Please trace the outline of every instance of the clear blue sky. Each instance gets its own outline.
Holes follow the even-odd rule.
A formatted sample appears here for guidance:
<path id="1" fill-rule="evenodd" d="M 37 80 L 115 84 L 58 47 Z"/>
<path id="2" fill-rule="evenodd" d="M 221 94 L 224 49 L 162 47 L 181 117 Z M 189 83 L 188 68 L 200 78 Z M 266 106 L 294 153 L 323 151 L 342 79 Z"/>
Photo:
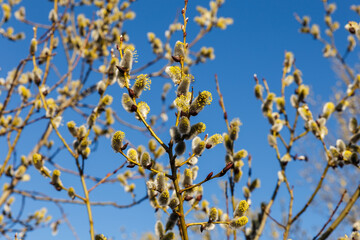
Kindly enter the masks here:
<path id="1" fill-rule="evenodd" d="M 254 85 L 253 74 L 266 78 L 273 92 L 280 93 L 280 82 L 285 51 L 291 51 L 295 54 L 297 67 L 302 71 L 305 84 L 311 85 L 311 97 L 317 101 L 314 107 L 316 113 L 321 113 L 322 103 L 331 100 L 338 77 L 333 73 L 331 61 L 322 57 L 322 44 L 298 32 L 299 24 L 294 17 L 294 13 L 311 16 L 311 21 L 317 23 L 324 30 L 322 1 L 306 0 L 302 1 L 286 0 L 270 1 L 266 0 L 246 1 L 228 0 L 219 12 L 219 16 L 234 18 L 234 23 L 225 31 L 214 29 L 196 45 L 195 49 L 205 46 L 211 46 L 215 48 L 216 59 L 194 67 L 191 72 L 195 76 L 194 91 L 208 90 L 213 93 L 214 100 L 212 105 L 206 108 L 195 120 L 205 122 L 207 126 L 206 134 L 223 133 L 226 128 L 219 105 L 215 87 L 214 74 L 218 74 L 220 84 L 229 118 L 239 117 L 243 123 L 235 149 L 245 149 L 253 156 L 253 176 L 261 179 L 261 188 L 253 194 L 252 210 L 258 209 L 261 202 L 269 200 L 274 187 L 279 166 L 273 149 L 268 146 L 267 137 L 270 126 L 261 113 L 261 103 L 255 99 L 253 92 Z M 183 6 L 183 1 L 155 0 L 138 0 L 131 7 L 137 14 L 135 20 L 126 23 L 124 27 L 139 54 L 137 67 L 154 58 L 146 36 L 147 32 L 151 31 L 164 40 L 164 32 Z M 115 239 L 133 239 L 122 235 L 122 228 L 127 233 L 136 233 L 138 238 L 143 232 L 152 231 L 157 215 L 146 201 L 133 208 L 120 210 L 109 207 L 93 207 L 96 232 L 104 234 Z M 2 52 L 0 77 L 6 77 L 7 71 L 15 67 L 20 60 L 26 56 L 33 29 L 25 24 L 15 25 L 15 31 L 26 31 L 27 39 L 17 44 L 0 38 L 0 46 Z M 101 139 L 98 150 L 86 162 L 86 171 L 99 177 L 104 176 L 123 162 L 123 158 L 112 151 L 109 139 Z M 225 150 L 222 145 L 204 153 L 199 162 L 200 170 L 198 180 L 203 179 L 211 171 L 218 172 L 224 165 Z M 333 18 L 340 22 L 341 28 L 337 31 L 336 40 L 340 50 L 345 50 L 347 33 L 343 26 L 350 20 L 358 20 L 358 16 L 348 8 L 356 1 L 336 1 L 338 8 Z M 295 213 L 303 204 L 310 192 L 308 187 L 298 174 L 301 169 L 310 166 L 299 162 L 293 162 L 289 167 L 295 187 Z M 99 187 L 91 196 L 92 200 L 115 200 L 120 204 L 127 204 L 132 201 L 119 184 L 115 183 Z M 71 222 L 83 240 L 87 238 L 88 224 L 85 207 L 65 205 L 65 209 Z M 53 6 L 50 1 L 25 1 L 27 19 L 37 22 L 47 23 L 47 12 Z M 55 197 L 66 198 L 66 192 L 55 192 L 49 184 L 35 171 L 31 170 L 32 178 L 30 182 L 20 185 L 21 190 L 27 188 L 46 192 Z M 151 113 L 156 114 L 160 112 L 160 94 L 162 86 L 168 79 L 154 78 L 151 91 L 143 94 L 151 109 Z M 43 121 L 24 133 L 21 139 L 17 155 L 27 154 L 39 137 L 35 131 L 46 123 Z M 187 16 L 189 17 L 188 32 L 188 40 L 193 39 L 198 29 L 193 19 L 197 14 L 195 7 L 199 5 L 208 7 L 207 1 L 189 0 Z M 122 109 L 120 102 L 122 91 L 117 85 L 113 85 L 108 92 L 114 96 L 113 108 L 127 121 L 133 118 Z M 218 207 L 225 208 L 221 191 L 217 183 L 205 183 L 204 188 L 205 196 L 211 200 L 214 195 L 220 200 Z M 114 124 L 115 129 L 124 131 L 133 144 L 147 144 L 148 138 L 119 124 Z M 45 205 L 56 219 L 60 212 L 51 204 L 27 199 L 28 206 L 24 210 L 25 215 Z M 50 239 L 50 229 L 43 229 L 29 234 L 29 239 Z M 64 166 L 76 169 L 68 153 L 58 155 L 57 161 Z M 312 221 L 303 224 L 309 231 L 309 236 L 314 236 L 324 219 L 320 218 L 320 224 Z M 63 223 L 58 235 L 52 239 L 72 239 L 72 234 Z M 68 178 L 64 173 L 63 184 L 74 186 L 78 192 L 82 192 L 78 179 Z M 74 116 L 71 111 L 65 115 L 64 124 L 60 129 L 70 142 L 71 136 L 67 135 L 66 122 Z M 4 159 L 7 147 L 4 139 L 0 139 L 0 159 Z M 139 188 L 136 192 L 137 198 L 144 196 L 144 180 L 138 180 Z M 282 219 L 278 212 L 281 208 L 278 201 L 271 212 L 275 218 Z M 244 177 L 236 190 L 236 198 L 242 198 L 241 188 L 245 183 Z M 95 73 L 90 76 L 89 84 L 97 82 L 102 77 Z M 285 206 L 288 206 L 288 194 L 282 190 L 279 199 L 285 199 Z M 182 38 L 181 33 L 176 33 L 171 41 L 173 45 L 177 40 Z M 358 50 L 349 57 L 350 63 L 357 59 Z M 316 214 L 310 207 L 310 212 L 304 214 L 304 219 Z M 168 132 L 164 131 L 160 136 L 168 142 Z M 91 9 L 84 8 L 86 13 L 91 18 Z M 247 164 L 245 164 L 243 177 L 247 176 Z M 172 111 L 168 127 L 174 120 Z M 57 135 L 53 135 L 52 139 L 58 143 Z M 21 198 L 17 197 L 16 204 L 20 204 Z M 95 104 L 97 99 L 93 98 L 89 101 Z M 131 121 L 141 127 L 141 122 Z M 318 160 L 310 158 L 310 164 Z M 74 121 L 85 121 L 78 117 Z M 309 136 L 308 140 L 314 140 L 314 136 Z M 4 98 L 3 93 L 0 97 L 1 103 Z M 267 230 L 263 239 L 267 239 Z M 170 96 L 174 96 L 172 88 Z M 63 74 L 65 69 L 60 66 Z M 0 185 L 5 181 L 1 178 Z M 50 77 L 57 77 L 53 73 Z M 312 225 L 318 226 L 315 230 Z"/>

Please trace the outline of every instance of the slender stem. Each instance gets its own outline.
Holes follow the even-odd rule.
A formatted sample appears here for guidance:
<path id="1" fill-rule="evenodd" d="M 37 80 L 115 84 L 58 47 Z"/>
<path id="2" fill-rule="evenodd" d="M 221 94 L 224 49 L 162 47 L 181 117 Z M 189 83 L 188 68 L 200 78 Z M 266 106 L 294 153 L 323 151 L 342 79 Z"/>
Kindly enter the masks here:
<path id="1" fill-rule="evenodd" d="M 323 231 L 330 222 L 332 219 L 332 218 L 336 212 L 342 202 L 344 197 L 347 192 L 346 190 L 345 190 L 342 195 L 341 198 L 333 211 L 328 220 L 324 225 L 319 232 L 313 239 L 313 240 L 317 240 L 316 239 Z"/>
<path id="2" fill-rule="evenodd" d="M 123 164 L 116 169 L 111 173 L 109 173 L 102 179 L 97 183 L 90 189 L 89 188 L 89 193 L 93 190 L 98 186 L 103 183 L 111 176 L 117 173 L 118 171 L 119 170 L 124 167 L 124 166 L 126 162 L 123 163 Z"/>
<path id="3" fill-rule="evenodd" d="M 95 239 L 94 230 L 93 218 L 92 217 L 91 205 L 89 197 L 89 192 L 88 192 L 85 180 L 83 173 L 83 171 L 80 166 L 78 158 L 76 158 L 76 164 L 79 172 L 84 193 L 85 197 L 85 202 L 87 210 L 89 222 L 90 228 L 90 234 L 91 240 L 93 240 Z"/>
<path id="4" fill-rule="evenodd" d="M 76 204 L 83 205 L 86 203 L 82 200 L 76 200 L 57 198 L 53 198 L 39 192 L 27 191 L 19 190 L 15 189 L 14 188 L 13 193 L 19 194 L 26 197 L 31 198 L 35 200 L 42 201 L 47 201 L 57 203 L 61 203 Z M 115 202 L 105 201 L 107 202 L 91 202 L 92 207 L 93 206 L 110 206 L 121 209 L 125 208 L 129 208 L 138 204 L 139 204 L 148 198 L 148 196 L 146 195 L 138 200 L 126 205 L 119 205 Z"/>
<path id="5" fill-rule="evenodd" d="M 220 100 L 219 102 L 224 114 L 224 120 L 225 120 L 228 132 L 230 132 L 230 127 L 227 114 L 225 107 L 222 92 L 221 94 L 219 83 L 217 74 L 215 74 L 216 87 L 218 95 L 219 95 Z"/>
<path id="6" fill-rule="evenodd" d="M 140 166 L 141 166 L 140 164 L 135 161 L 134 161 L 127 156 L 124 152 L 120 150 L 120 152 L 119 150 L 120 154 L 122 154 L 127 160 L 128 161 L 135 165 Z M 171 179 L 172 177 L 172 176 L 161 171 L 151 168 L 147 169 L 153 172 L 158 174 L 159 173 L 163 174 L 167 177 Z"/>
<path id="7" fill-rule="evenodd" d="M 149 130 L 150 134 L 154 137 L 165 150 L 168 151 L 169 147 L 165 144 L 163 142 L 156 134 L 153 130 L 151 126 L 149 126 L 149 125 L 144 118 L 140 112 L 138 108 L 136 111 L 140 119 L 148 130 Z"/>
<path id="8" fill-rule="evenodd" d="M 228 163 L 225 168 L 222 169 L 219 173 L 214 176 L 212 176 L 212 173 L 207 176 L 204 180 L 197 184 L 192 185 L 183 189 L 179 190 L 180 192 L 181 193 L 185 191 L 187 191 L 195 187 L 199 186 L 208 181 L 212 180 L 212 179 L 224 176 L 229 169 L 233 167 L 233 163 Z"/>
<path id="9" fill-rule="evenodd" d="M 284 229 L 285 231 L 286 227 L 287 226 L 285 226 L 271 216 L 270 213 L 267 213 L 268 217 L 280 227 Z"/>
<path id="10" fill-rule="evenodd" d="M 226 203 L 226 208 L 227 218 L 226 220 L 230 219 L 229 218 L 229 208 L 228 193 L 228 183 L 229 182 L 225 181 L 225 191 L 224 191 Z M 227 240 L 230 240 L 230 230 L 228 229 L 226 229 Z"/>
<path id="11" fill-rule="evenodd" d="M 169 148 L 169 151 L 168 151 L 171 169 L 172 175 L 172 179 L 176 194 L 178 199 L 179 199 L 179 203 L 178 207 L 180 226 L 180 230 L 182 233 L 182 240 L 188 240 L 189 238 L 188 239 L 187 227 L 186 227 L 184 211 L 183 206 L 183 202 L 184 200 L 181 194 L 182 193 L 179 186 L 179 180 L 177 174 L 177 169 L 175 165 L 175 161 L 176 155 L 174 156 L 173 157 L 172 148 Z"/>
<path id="12" fill-rule="evenodd" d="M 177 166 L 176 167 L 178 168 L 189 162 L 195 155 L 194 152 L 189 158 L 181 163 Z"/>
<path id="13" fill-rule="evenodd" d="M 67 149 L 74 158 L 77 158 L 77 156 L 70 147 L 67 143 L 65 139 L 62 136 L 58 130 L 57 127 L 52 118 L 50 118 L 50 120 L 51 124 L 54 129 L 56 133 Z M 38 88 L 39 92 L 42 102 L 44 106 L 45 111 L 48 111 L 48 107 L 44 96 L 39 86 Z"/>
<path id="14" fill-rule="evenodd" d="M 190 223 L 186 224 L 186 227 L 196 226 L 200 225 L 204 225 L 208 223 L 209 222 L 198 222 L 196 223 Z M 229 225 L 229 222 L 227 221 L 217 221 L 215 222 L 211 222 L 214 224 L 222 224 Z"/>
<path id="15" fill-rule="evenodd" d="M 179 187 L 178 179 L 176 176 L 174 181 L 173 179 L 173 181 L 177 197 L 179 199 L 179 203 L 178 208 L 180 214 L 179 219 L 180 217 L 180 225 L 182 233 L 183 239 L 184 240 L 188 240 L 189 238 L 188 239 L 187 227 L 186 227 L 184 211 L 183 206 L 183 200 L 181 194 L 182 193 L 179 193 L 180 188 Z M 176 174 L 176 169 L 175 172 Z"/>
<path id="16" fill-rule="evenodd" d="M 293 142 L 294 142 L 303 137 L 306 135 L 308 135 L 306 134 L 310 131 L 308 130 L 305 131 L 297 136 L 293 138 Z"/>
<path id="17" fill-rule="evenodd" d="M 314 192 L 313 192 L 311 196 L 305 205 L 295 216 L 291 221 L 291 224 L 297 220 L 304 211 L 305 213 L 305 211 L 309 205 L 310 205 L 317 193 L 320 189 L 322 185 L 324 179 L 328 171 L 329 167 L 329 165 L 327 165 L 324 170 Z"/>
<path id="18" fill-rule="evenodd" d="M 285 91 L 285 82 L 286 70 L 284 66 L 283 71 L 281 82 L 282 83 L 281 94 L 284 99 Z"/>
<path id="19" fill-rule="evenodd" d="M 4 172 L 8 162 L 9 161 L 13 151 L 14 151 L 16 145 L 24 128 L 21 128 L 17 133 L 17 134 L 14 140 L 12 145 L 10 147 L 7 154 L 3 164 L 0 170 L 0 179 Z M 33 105 L 29 111 L 29 112 L 26 117 L 24 121 L 25 126 L 28 121 L 33 112 L 34 108 L 35 110 L 35 105 Z"/>
<path id="20" fill-rule="evenodd" d="M 289 211 L 288 216 L 288 221 L 286 225 L 285 231 L 283 237 L 284 240 L 287 240 L 288 238 L 289 233 L 291 225 L 291 221 L 293 208 L 293 199 L 294 201 L 293 189 L 291 188 L 287 178 L 285 174 L 285 173 L 284 169 L 282 172 L 283 176 L 285 176 L 284 180 L 286 184 L 286 186 L 290 195 Z"/>
<path id="21" fill-rule="evenodd" d="M 191 209 L 190 207 L 186 213 L 185 212 L 185 217 L 198 205 L 199 201 L 198 200 L 194 200 L 196 201 L 192 204 Z"/>
<path id="22" fill-rule="evenodd" d="M 335 220 L 329 227 L 319 238 L 319 240 L 325 240 L 335 229 L 342 221 L 347 215 L 350 211 L 352 207 L 359 197 L 360 193 L 360 186 L 359 184 L 356 190 L 343 210 L 340 214 Z"/>
<path id="23" fill-rule="evenodd" d="M 74 192 L 74 196 L 80 199 L 85 202 L 86 200 L 86 199 L 79 195 L 75 193 Z M 66 191 L 67 192 L 68 192 L 68 188 L 65 187 L 61 185 L 61 187 L 60 185 L 61 189 Z"/>
<path id="24" fill-rule="evenodd" d="M 267 218 L 273 203 L 277 195 L 281 182 L 282 181 L 278 180 L 273 193 L 272 196 L 271 200 L 269 202 L 266 206 L 264 210 L 264 213 L 261 220 L 259 228 L 257 230 L 256 234 L 254 238 L 254 240 L 258 240 L 260 237 L 264 229 Z"/>
<path id="25" fill-rule="evenodd" d="M 50 61 L 53 49 L 54 41 L 54 35 L 56 23 L 53 23 L 52 28 L 54 29 L 51 32 L 50 38 L 49 53 L 46 58 L 46 63 L 44 75 L 42 82 L 42 86 L 44 86 L 46 82 L 47 77 L 48 77 L 50 66 Z M 58 14 L 58 5 L 57 7 L 58 0 L 54 0 L 54 8 L 55 14 Z"/>

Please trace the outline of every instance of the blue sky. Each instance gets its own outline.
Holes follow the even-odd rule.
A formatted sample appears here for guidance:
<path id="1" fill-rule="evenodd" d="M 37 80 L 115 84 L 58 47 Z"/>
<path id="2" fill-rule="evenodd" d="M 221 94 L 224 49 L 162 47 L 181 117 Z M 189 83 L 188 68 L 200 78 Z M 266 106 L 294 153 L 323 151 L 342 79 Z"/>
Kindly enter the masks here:
<path id="1" fill-rule="evenodd" d="M 261 179 L 261 188 L 255 191 L 252 198 L 253 202 L 252 209 L 257 210 L 261 202 L 268 201 L 272 192 L 279 167 L 274 150 L 268 146 L 267 137 L 270 126 L 261 113 L 261 103 L 255 99 L 253 92 L 254 85 L 253 74 L 257 73 L 259 78 L 266 78 L 273 92 L 280 93 L 283 58 L 285 51 L 291 51 L 295 54 L 297 67 L 303 72 L 304 83 L 311 86 L 311 97 L 315 100 L 314 113 L 321 113 L 322 103 L 333 99 L 333 91 L 339 79 L 332 69 L 332 61 L 322 57 L 322 44 L 311 37 L 299 33 L 299 23 L 294 19 L 294 14 L 311 16 L 311 21 L 319 24 L 322 30 L 325 29 L 323 21 L 324 13 L 322 1 L 288 1 L 284 0 L 270 1 L 265 0 L 247 1 L 228 0 L 219 11 L 219 16 L 234 18 L 234 23 L 225 31 L 214 29 L 195 46 L 196 50 L 204 46 L 211 46 L 215 48 L 216 59 L 194 67 L 191 71 L 195 78 L 194 92 L 207 90 L 213 93 L 214 101 L 195 120 L 206 122 L 208 134 L 223 133 L 226 128 L 219 105 L 215 87 L 214 74 L 218 74 L 220 84 L 229 118 L 239 117 L 243 123 L 235 149 L 245 149 L 253 156 L 253 176 Z M 124 27 L 136 48 L 139 55 L 135 68 L 154 58 L 146 36 L 149 30 L 164 40 L 164 32 L 183 6 L 183 1 L 156 0 L 150 1 L 138 0 L 131 7 L 137 14 L 135 20 L 126 23 Z M 122 235 L 122 229 L 126 228 L 126 233 L 136 233 L 138 238 L 142 232 L 153 231 L 156 216 L 147 201 L 133 208 L 120 210 L 109 207 L 93 207 L 96 232 L 104 234 L 115 239 L 131 239 Z M 0 59 L 0 77 L 5 77 L 8 70 L 14 68 L 21 58 L 26 57 L 32 33 L 32 27 L 22 24 L 15 24 L 15 31 L 26 31 L 27 39 L 17 44 L 0 38 L 0 46 L 4 57 Z M 101 139 L 98 151 L 93 153 L 86 163 L 86 170 L 99 177 L 104 176 L 123 162 L 123 158 L 112 151 L 109 139 Z M 358 16 L 348 8 L 356 1 L 336 1 L 338 8 L 332 17 L 339 22 L 341 27 L 336 34 L 336 41 L 340 51 L 345 51 L 347 34 L 343 26 L 350 20 L 358 21 Z M 219 172 L 224 165 L 225 150 L 221 145 L 204 153 L 199 162 L 200 170 L 198 180 L 203 179 L 210 171 Z M 294 190 L 298 200 L 294 202 L 295 212 L 302 206 L 310 193 L 308 187 L 297 173 L 302 169 L 308 167 L 317 160 L 310 157 L 310 163 L 306 164 L 298 162 L 291 163 L 289 167 L 292 182 L 296 186 Z M 116 199 L 119 204 L 128 204 L 131 200 L 118 183 L 100 186 L 91 196 L 92 200 L 111 200 Z M 27 19 L 37 22 L 47 23 L 47 13 L 53 3 L 46 1 L 34 0 L 21 3 L 26 7 Z M 71 222 L 83 240 L 86 236 L 88 227 L 85 207 L 65 205 L 65 209 Z M 151 108 L 151 113 L 156 114 L 161 112 L 160 94 L 162 86 L 169 79 L 153 78 L 151 91 L 142 95 Z M 32 181 L 19 186 L 23 189 L 28 188 L 46 192 L 53 197 L 66 198 L 66 192 L 55 192 L 49 184 L 36 171 L 32 171 Z M 41 122 L 26 130 L 19 144 L 18 156 L 28 153 L 39 136 L 35 134 L 45 123 Z M 189 17 L 188 38 L 191 42 L 199 29 L 192 19 L 198 14 L 194 8 L 198 5 L 208 7 L 207 1 L 199 1 L 189 0 L 187 16 Z M 140 126 L 141 125 L 122 109 L 120 102 L 122 91 L 117 85 L 112 85 L 108 92 L 114 96 L 113 107 L 122 118 Z M 219 200 L 218 207 L 225 208 L 224 202 L 220 188 L 217 183 L 205 183 L 205 197 L 211 199 L 215 195 Z M 148 137 L 137 133 L 117 123 L 114 128 L 125 132 L 132 144 L 147 144 Z M 59 217 L 58 210 L 51 205 L 27 199 L 28 205 L 25 209 L 24 214 L 46 205 L 55 217 Z M 309 235 L 313 236 L 319 228 L 313 229 L 312 225 L 318 226 L 311 208 L 309 213 L 304 214 L 304 219 L 311 218 L 315 220 L 303 224 L 309 231 Z M 62 152 L 56 160 L 64 166 L 76 169 L 68 153 Z M 29 239 L 47 239 L 50 235 L 49 228 L 29 233 Z M 64 174 L 63 182 L 69 185 L 73 185 L 78 192 L 82 192 L 79 180 L 71 177 L 67 179 Z M 73 238 L 70 232 L 64 223 L 55 239 Z M 67 132 L 65 123 L 74 116 L 70 110 L 64 117 L 64 124 L 60 129 L 70 142 L 71 138 Z M 137 180 L 139 187 L 136 193 L 138 199 L 144 195 L 144 180 Z M 0 139 L 0 156 L 3 160 L 7 148 L 4 139 Z M 246 183 L 243 177 L 235 191 L 237 198 L 242 198 L 241 188 Z M 357 49 L 348 58 L 350 66 L 359 58 Z M 279 200 L 271 212 L 281 220 Z M 95 73 L 90 75 L 89 84 L 93 84 L 102 78 Z M 180 31 L 171 40 L 172 45 L 182 38 Z M 288 195 L 282 190 L 279 199 L 284 199 L 287 207 Z M 159 135 L 168 142 L 168 130 Z M 59 70 L 65 72 L 60 63 L 63 56 L 59 52 Z M 170 127 L 174 120 L 172 111 L 170 119 L 166 127 Z M 91 9 L 84 7 L 84 12 L 91 17 Z M 89 97 L 89 102 L 95 104 L 98 99 Z M 305 151 L 318 152 L 316 146 Z M 80 117 L 74 118 L 79 123 L 85 121 Z M 244 177 L 246 177 L 247 164 L 244 165 Z M 51 73 L 49 82 L 57 76 Z M 51 138 L 58 144 L 57 135 Z M 309 136 L 307 140 L 314 141 L 315 137 Z M 157 69 L 162 65 L 157 65 L 149 70 Z M 17 204 L 21 202 L 21 198 L 17 197 Z M 307 148 L 305 143 L 300 149 Z M 170 96 L 174 97 L 172 88 Z M 5 99 L 2 93 L 0 100 Z M 320 218 L 321 223 L 325 220 Z"/>

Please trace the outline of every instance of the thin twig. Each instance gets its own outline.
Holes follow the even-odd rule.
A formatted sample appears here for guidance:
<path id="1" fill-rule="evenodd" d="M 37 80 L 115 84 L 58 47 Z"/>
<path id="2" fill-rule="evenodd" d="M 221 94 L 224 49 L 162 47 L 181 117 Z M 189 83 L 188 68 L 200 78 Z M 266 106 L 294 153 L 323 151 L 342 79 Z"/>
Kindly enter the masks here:
<path id="1" fill-rule="evenodd" d="M 340 214 L 335 220 L 329 227 L 319 238 L 319 240 L 325 240 L 335 229 L 342 221 L 347 215 L 350 211 L 352 207 L 359 197 L 360 193 L 360 185 L 358 185 L 356 190 L 343 210 Z"/>
<path id="2" fill-rule="evenodd" d="M 335 208 L 332 212 L 332 213 L 327 221 L 318 233 L 313 239 L 313 240 L 317 240 L 316 239 L 323 231 L 330 222 L 332 219 L 337 210 L 342 202 L 344 197 L 347 192 L 345 189 L 340 199 Z"/>

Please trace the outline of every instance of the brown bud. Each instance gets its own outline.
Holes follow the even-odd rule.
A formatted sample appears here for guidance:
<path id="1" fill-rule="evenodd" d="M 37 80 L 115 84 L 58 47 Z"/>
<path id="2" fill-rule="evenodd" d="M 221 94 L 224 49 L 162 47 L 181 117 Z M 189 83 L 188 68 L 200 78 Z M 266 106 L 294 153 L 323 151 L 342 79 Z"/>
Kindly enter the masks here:
<path id="1" fill-rule="evenodd" d="M 121 148 L 122 151 L 126 150 L 127 147 L 129 143 L 125 143 L 127 144 L 124 144 Z"/>
<path id="2" fill-rule="evenodd" d="M 181 110 L 180 115 L 181 117 L 186 116 L 187 116 L 187 113 L 182 111 Z"/>
<path id="3" fill-rule="evenodd" d="M 43 95 L 46 96 L 47 96 L 49 92 L 48 89 L 44 89 L 42 92 Z"/>
<path id="4" fill-rule="evenodd" d="M 205 181 L 206 181 L 210 180 L 213 174 L 213 172 L 210 172 L 205 179 Z"/>
<path id="5" fill-rule="evenodd" d="M 190 195 L 184 197 L 185 202 L 186 201 L 189 201 L 193 199 L 193 196 L 188 196 Z"/>
<path id="6" fill-rule="evenodd" d="M 35 73 L 34 82 L 37 86 L 39 86 L 41 82 L 41 78 L 36 74 Z"/>
<path id="7" fill-rule="evenodd" d="M 196 116 L 198 113 L 195 111 L 191 111 L 188 113 L 192 116 Z"/>
<path id="8" fill-rule="evenodd" d="M 172 56 L 172 59 L 176 62 L 180 62 L 180 58 L 176 56 Z"/>
<path id="9" fill-rule="evenodd" d="M 202 193 L 200 196 L 199 194 L 196 198 L 196 201 L 201 201 L 203 196 Z"/>
<path id="10" fill-rule="evenodd" d="M 116 65 L 117 68 L 122 74 L 126 72 L 126 69 L 122 68 L 121 67 Z"/>
<path id="11" fill-rule="evenodd" d="M 232 168 L 234 164 L 233 162 L 229 162 L 224 169 L 220 172 L 220 176 L 224 176 L 228 170 Z"/>
<path id="12" fill-rule="evenodd" d="M 137 110 L 137 106 L 136 105 L 132 105 L 131 107 L 131 111 L 134 112 Z"/>
<path id="13" fill-rule="evenodd" d="M 128 87 L 128 92 L 130 97 L 133 98 L 134 98 L 135 94 L 133 89 L 129 88 Z"/>
<path id="14" fill-rule="evenodd" d="M 135 164 L 130 162 L 127 166 L 127 168 L 134 168 L 135 166 Z"/>
<path id="15" fill-rule="evenodd" d="M 146 168 L 150 170 L 153 164 L 153 162 L 152 160 L 149 164 L 149 165 L 146 166 Z"/>

